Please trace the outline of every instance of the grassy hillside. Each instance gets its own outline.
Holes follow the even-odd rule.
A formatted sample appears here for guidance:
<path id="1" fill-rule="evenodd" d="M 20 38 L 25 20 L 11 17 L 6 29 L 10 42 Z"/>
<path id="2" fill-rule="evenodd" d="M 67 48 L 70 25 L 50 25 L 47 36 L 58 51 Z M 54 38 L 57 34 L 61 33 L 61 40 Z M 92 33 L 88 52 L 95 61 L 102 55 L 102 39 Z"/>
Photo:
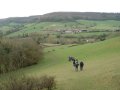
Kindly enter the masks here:
<path id="1" fill-rule="evenodd" d="M 46 63 L 44 60 L 45 65 L 45 69 L 42 69 L 42 71 L 37 70 L 36 73 L 38 75 L 45 74 L 52 75 L 56 76 L 56 77 L 58 84 L 58 90 L 98 90 L 119 90 L 120 88 L 119 86 L 120 82 L 120 65 L 119 67 L 120 59 L 119 61 L 120 57 L 120 38 L 116 38 L 103 42 L 93 44 L 89 44 L 82 46 L 76 46 L 72 47 L 68 46 L 56 47 L 47 48 L 45 52 L 47 53 L 46 58 L 45 56 Z M 68 55 L 72 55 L 81 60 L 81 59 L 84 60 L 85 64 L 85 68 L 83 72 L 76 72 L 74 71 L 71 63 L 67 61 L 67 57 Z M 54 49 L 56 51 L 51 51 Z M 47 52 L 50 51 L 52 52 Z"/>
<path id="2" fill-rule="evenodd" d="M 45 48 L 45 56 L 43 61 L 42 61 L 37 65 L 25 68 L 22 69 L 18 71 L 19 73 L 19 71 L 23 72 L 28 75 L 40 76 L 45 75 L 51 75 L 56 77 L 57 85 L 57 90 L 120 90 L 120 64 L 119 66 L 120 60 L 120 37 L 116 37 L 118 38 L 115 38 L 100 42 L 96 43 L 91 43 L 83 45 L 76 45 L 78 46 L 73 45 L 57 46 Z M 70 55 L 71 55 L 75 57 L 80 61 L 83 60 L 85 64 L 84 71 L 75 72 L 71 62 L 68 62 L 68 58 L 66 58 Z M 2 75 L 1 78 L 9 76 L 6 73 L 3 77 Z"/>

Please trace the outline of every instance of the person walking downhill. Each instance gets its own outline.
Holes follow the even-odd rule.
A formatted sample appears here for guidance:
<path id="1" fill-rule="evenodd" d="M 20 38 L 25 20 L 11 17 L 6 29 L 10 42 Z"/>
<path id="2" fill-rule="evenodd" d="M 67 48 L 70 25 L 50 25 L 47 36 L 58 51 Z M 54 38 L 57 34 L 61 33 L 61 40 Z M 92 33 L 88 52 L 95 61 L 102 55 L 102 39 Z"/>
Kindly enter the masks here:
<path id="1" fill-rule="evenodd" d="M 84 64 L 81 60 L 80 65 L 80 69 L 82 72 Z"/>
<path id="2" fill-rule="evenodd" d="M 78 65 L 79 67 L 78 60 L 76 60 L 75 65 L 75 71 L 78 71 Z"/>

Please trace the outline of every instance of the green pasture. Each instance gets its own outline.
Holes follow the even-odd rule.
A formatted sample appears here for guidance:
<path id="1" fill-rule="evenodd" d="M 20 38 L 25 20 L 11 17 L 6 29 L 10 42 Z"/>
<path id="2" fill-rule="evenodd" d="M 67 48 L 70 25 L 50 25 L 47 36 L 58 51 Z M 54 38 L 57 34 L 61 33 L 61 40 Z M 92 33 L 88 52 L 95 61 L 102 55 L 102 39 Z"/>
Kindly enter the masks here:
<path id="1" fill-rule="evenodd" d="M 44 54 L 45 52 L 44 59 L 37 64 L 26 68 L 23 68 L 17 71 L 5 74 L 0 76 L 1 80 L 6 80 L 6 77 L 11 74 L 15 74 L 17 78 L 19 76 L 17 73 L 17 72 L 21 72 L 26 74 L 27 75 L 31 75 L 37 77 L 45 75 L 54 76 L 56 80 L 57 86 L 56 90 L 120 90 L 120 37 L 116 37 L 118 38 L 115 38 L 99 42 L 95 43 L 91 43 L 83 45 L 66 45 L 49 47 L 44 49 Z M 85 64 L 84 69 L 85 70 L 76 72 L 73 67 L 71 62 L 68 61 L 68 57 L 69 55 L 73 56 L 79 60 L 80 61 L 82 60 Z"/>
<path id="2" fill-rule="evenodd" d="M 108 30 L 113 31 L 119 29 L 120 29 L 120 21 L 112 20 L 103 20 L 99 21 L 95 20 L 97 21 L 93 20 L 95 21 L 91 20 L 76 20 L 78 21 L 70 22 L 41 22 L 27 23 L 23 24 L 24 26 L 20 31 L 14 32 L 9 34 L 8 36 L 15 36 L 20 35 L 24 33 L 29 33 L 38 32 L 36 33 L 43 31 L 48 30 L 46 31 L 61 30 L 72 30 L 76 29 L 85 30 L 83 29 L 87 30 L 91 30 L 89 31 L 96 30 L 103 31 Z M 15 23 L 10 23 L 10 24 L 3 26 L 5 25 L 1 26 L 0 27 L 0 31 L 4 32 L 5 34 L 5 32 L 10 30 L 13 29 L 14 26 L 19 25 Z"/>
<path id="3" fill-rule="evenodd" d="M 64 34 L 61 36 L 68 37 L 66 36 L 70 37 L 68 36 L 79 37 L 86 37 L 97 36 L 105 34 L 105 35 L 114 34 L 116 33 L 113 32 L 80 32 L 82 33 L 74 34 Z"/>
<path id="4" fill-rule="evenodd" d="M 111 30 L 112 31 L 113 30 L 120 29 L 120 21 L 112 20 L 105 20 L 97 21 L 99 20 L 94 21 L 90 20 L 77 20 L 81 25 L 85 25 L 86 27 L 86 29 L 95 30 L 101 30 L 99 31 L 104 30 L 102 31 L 107 30 Z"/>

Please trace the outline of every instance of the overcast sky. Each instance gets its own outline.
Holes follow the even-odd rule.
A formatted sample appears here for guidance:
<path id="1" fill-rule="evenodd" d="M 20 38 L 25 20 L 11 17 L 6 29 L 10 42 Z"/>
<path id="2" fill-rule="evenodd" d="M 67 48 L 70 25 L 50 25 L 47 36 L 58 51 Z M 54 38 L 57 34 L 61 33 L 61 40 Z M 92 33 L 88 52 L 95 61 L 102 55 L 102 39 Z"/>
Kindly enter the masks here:
<path id="1" fill-rule="evenodd" d="M 120 12 L 120 0 L 0 0 L 0 18 L 15 17 L 27 16 L 36 15 L 40 15 L 51 12 L 66 11 L 83 12 Z"/>

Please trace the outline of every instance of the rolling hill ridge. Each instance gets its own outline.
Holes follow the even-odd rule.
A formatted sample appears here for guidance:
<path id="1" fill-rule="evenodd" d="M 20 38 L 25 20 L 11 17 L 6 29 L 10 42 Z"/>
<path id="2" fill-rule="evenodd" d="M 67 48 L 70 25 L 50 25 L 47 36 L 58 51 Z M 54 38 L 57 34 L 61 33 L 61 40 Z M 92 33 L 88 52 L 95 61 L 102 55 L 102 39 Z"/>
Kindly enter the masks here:
<path id="1" fill-rule="evenodd" d="M 84 20 L 120 20 L 120 13 L 110 13 L 94 12 L 52 12 L 54 13 L 49 13 L 42 15 L 37 15 L 26 17 L 15 17 L 3 19 L 0 19 L 0 24 L 7 24 L 11 22 L 18 23 L 38 22 L 44 22 L 49 21 L 49 22 L 64 21 L 73 21 L 81 19 Z"/>

